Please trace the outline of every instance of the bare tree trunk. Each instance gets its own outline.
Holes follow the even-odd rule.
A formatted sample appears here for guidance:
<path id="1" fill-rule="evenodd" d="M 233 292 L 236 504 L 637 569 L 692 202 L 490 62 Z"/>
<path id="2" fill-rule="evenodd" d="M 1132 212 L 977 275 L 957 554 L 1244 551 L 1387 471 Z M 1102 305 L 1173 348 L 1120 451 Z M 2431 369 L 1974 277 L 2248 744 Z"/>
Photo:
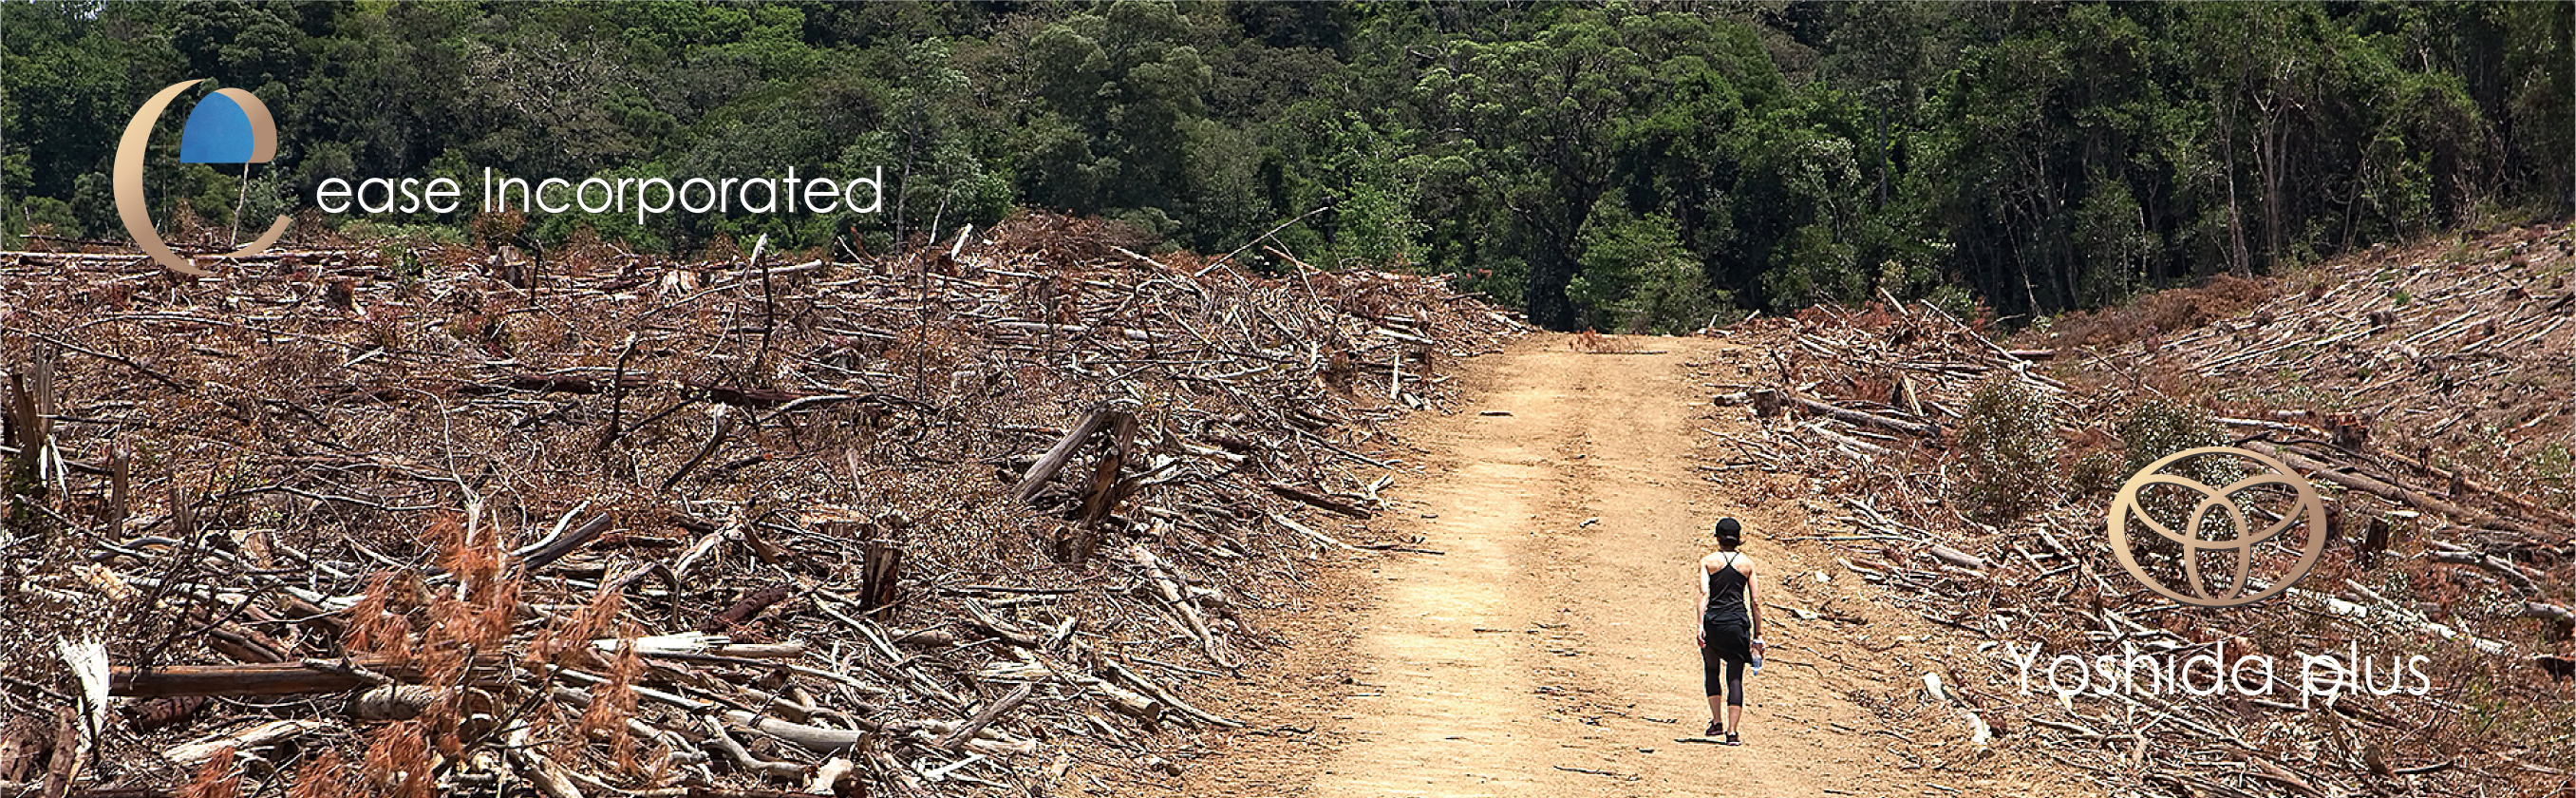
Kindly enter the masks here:
<path id="1" fill-rule="evenodd" d="M 2281 256 L 2283 225 L 2282 218 L 2283 188 L 2289 127 L 2284 119 L 2292 103 L 2281 96 L 2276 83 L 2275 94 L 2263 109 L 2263 118 L 2258 134 L 2258 162 L 2262 171 L 2266 224 L 2267 260 L 2276 260 Z"/>
<path id="2" fill-rule="evenodd" d="M 2242 228 L 2244 219 L 2239 202 L 2239 194 L 2234 175 L 2233 147 L 2234 115 L 2232 108 L 2223 110 L 2220 115 L 2221 150 L 2219 164 L 2221 171 L 2225 178 L 2228 204 L 2231 272 L 2241 276 L 2250 275 L 2249 258 Z"/>

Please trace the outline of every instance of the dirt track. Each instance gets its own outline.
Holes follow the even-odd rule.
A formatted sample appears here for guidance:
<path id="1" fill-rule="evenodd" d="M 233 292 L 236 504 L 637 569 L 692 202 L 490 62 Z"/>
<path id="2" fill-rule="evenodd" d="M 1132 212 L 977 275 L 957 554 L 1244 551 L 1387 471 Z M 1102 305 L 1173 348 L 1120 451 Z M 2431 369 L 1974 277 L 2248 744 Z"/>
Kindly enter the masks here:
<path id="1" fill-rule="evenodd" d="M 1537 336 L 1470 365 L 1468 405 L 1448 416 L 1426 414 L 1404 437 L 1414 448 L 1393 492 L 1399 506 L 1372 526 L 1440 553 L 1372 554 L 1344 574 L 1345 597 L 1285 622 L 1296 651 L 1282 673 L 1240 690 L 1232 707 L 1275 730 L 1236 744 L 1198 769 L 1189 794 L 1350 796 L 1709 795 L 2081 794 L 2090 790 L 2032 784 L 2032 765 L 2005 754 L 1978 756 L 1949 728 L 1897 729 L 1853 698 L 1918 709 L 1923 656 L 1956 667 L 1919 620 L 1868 602 L 1844 572 L 1821 584 L 1802 547 L 1774 542 L 1805 529 L 1804 505 L 1757 470 L 1728 470 L 1718 485 L 1703 477 L 1702 455 L 1716 435 L 1756 434 L 1741 408 L 1713 407 L 1711 381 L 1731 379 L 1734 362 L 1757 363 L 1749 351 L 1717 339 L 1620 338 L 1630 354 L 1579 353 L 1566 336 Z M 1772 662 L 1750 682 L 1745 747 L 1676 742 L 1707 724 L 1694 645 L 1692 564 L 1709 548 L 1705 528 L 1722 514 L 1743 518 L 1773 604 L 1824 607 L 1871 619 L 1853 626 L 1771 615 Z"/>

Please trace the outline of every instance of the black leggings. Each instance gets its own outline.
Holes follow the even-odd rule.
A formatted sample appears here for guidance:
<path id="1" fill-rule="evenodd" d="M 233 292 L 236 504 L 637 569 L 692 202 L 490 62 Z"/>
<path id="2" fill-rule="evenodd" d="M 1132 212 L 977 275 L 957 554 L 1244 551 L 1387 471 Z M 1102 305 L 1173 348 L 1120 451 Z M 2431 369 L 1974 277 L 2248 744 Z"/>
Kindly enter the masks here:
<path id="1" fill-rule="evenodd" d="M 1712 623 L 1702 629 L 1707 642 L 1701 649 L 1703 663 L 1704 695 L 1712 697 L 1724 695 L 1729 706 L 1744 706 L 1744 659 L 1730 659 L 1727 655 L 1746 656 L 1750 636 L 1741 627 L 1725 623 Z"/>
<path id="2" fill-rule="evenodd" d="M 1712 697 L 1724 695 L 1728 706 L 1744 706 L 1744 662 L 1722 660 L 1712 652 L 1703 651 L 1704 695 Z M 1720 663 L 1723 663 L 1723 693 L 1721 689 Z"/>

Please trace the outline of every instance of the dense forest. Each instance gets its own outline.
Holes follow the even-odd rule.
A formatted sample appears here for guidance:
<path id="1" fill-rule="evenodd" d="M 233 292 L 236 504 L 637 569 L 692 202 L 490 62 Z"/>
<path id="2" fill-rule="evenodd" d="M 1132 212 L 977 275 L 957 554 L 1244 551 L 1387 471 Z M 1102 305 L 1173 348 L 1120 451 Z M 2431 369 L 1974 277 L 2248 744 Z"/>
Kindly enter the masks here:
<path id="1" fill-rule="evenodd" d="M 375 176 L 665 176 L 885 168 L 888 199 L 878 214 L 509 217 L 419 215 L 336 220 L 391 233 L 539 249 L 589 232 L 628 247 L 684 253 L 761 232 L 795 246 L 880 251 L 924 244 L 1028 206 L 1118 218 L 1171 247 L 1234 252 L 1274 270 L 1353 265 L 1447 273 L 1553 328 L 1693 329 L 1715 316 L 1893 295 L 2028 320 L 2218 273 L 2258 273 L 2373 242 L 2576 213 L 2576 3 L 2012 4 L 1748 2 L 1531 4 L 1187 3 L 188 3 L 0 2 L 0 246 L 27 234 L 121 240 L 108 177 L 115 135 L 146 96 L 178 79 L 251 89 L 277 114 L 278 159 L 244 174 L 153 158 L 156 218 L 260 219 L 306 207 L 321 180 Z"/>

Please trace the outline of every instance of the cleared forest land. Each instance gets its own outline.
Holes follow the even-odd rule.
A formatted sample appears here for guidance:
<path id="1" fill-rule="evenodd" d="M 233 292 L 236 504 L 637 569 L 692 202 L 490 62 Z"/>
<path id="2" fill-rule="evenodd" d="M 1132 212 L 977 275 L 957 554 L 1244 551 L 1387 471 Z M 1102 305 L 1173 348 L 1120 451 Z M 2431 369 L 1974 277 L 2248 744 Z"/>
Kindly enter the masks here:
<path id="1" fill-rule="evenodd" d="M 1738 440 L 1740 463 L 1783 463 L 1815 481 L 1810 502 L 1849 573 L 1893 588 L 1896 602 L 1940 623 L 1961 704 L 1979 720 L 1958 729 L 2055 750 L 2112 789 L 2181 794 L 2358 794 L 2381 788 L 2457 794 L 2556 794 L 2576 771 L 2576 612 L 2576 520 L 2568 515 L 2576 425 L 2568 365 L 2576 360 L 2576 244 L 2564 224 L 2540 224 L 2379 248 L 2270 279 L 2219 278 L 2201 287 L 2152 294 L 2123 307 L 2059 319 L 2009 340 L 1922 306 L 1876 305 L 1849 311 L 1818 309 L 1758 328 L 1775 368 L 1735 400 L 1772 419 L 1765 436 Z M 2237 607 L 2190 607 L 2151 593 L 2114 558 L 2104 535 L 2106 514 L 2124 480 L 2154 459 L 2200 446 L 2233 446 L 2267 455 L 2307 478 L 2323 495 L 2325 536 L 2311 571 L 2273 598 Z M 2195 657 L 2271 660 L 2280 671 L 2277 691 L 2163 689 L 2070 691 L 2081 672 L 2124 677 L 2129 655 L 2170 676 Z M 2045 672 L 2062 653 L 2123 658 Z M 2142 569 L 2168 579 L 2175 561 L 2147 554 Z M 2288 564 L 2257 557 L 2255 571 Z"/>
<path id="2" fill-rule="evenodd" d="M 1249 795 L 2080 794 L 2546 794 L 2567 789 L 2575 561 L 2566 455 L 2576 239 L 2553 224 L 2388 248 L 2264 280 L 2228 278 L 2006 336 L 1919 304 L 1811 310 L 1688 338 L 1535 335 L 1438 281 L 1353 270 L 1261 279 L 1192 255 L 1144 255 L 1084 222 L 1031 216 L 951 255 L 842 263 L 815 253 L 672 265 L 601 250 L 545 264 L 348 250 L 290 255 L 207 285 L 118 271 L 128 257 L 12 253 L 13 487 L 8 661 L 0 781 L 143 796 L 278 783 L 300 795 L 417 794 L 521 785 L 551 795 L 1164 793 Z M 2126 574 L 2101 533 L 2111 491 L 2139 460 L 2202 444 L 2266 451 L 2325 489 L 2334 534 L 2297 588 L 2244 608 L 2178 607 Z M 1684 571 L 1717 515 L 1745 517 L 1772 580 L 1773 659 L 1755 690 L 1743 749 L 1684 742 L 1701 722 Z M 2054 691 L 2023 652 L 2126 655 L 2170 666 L 2219 651 L 2286 662 L 2284 692 Z M 2421 694 L 2379 669 L 2324 697 L 2300 682 L 2308 657 L 2346 652 L 2346 661 L 2420 659 Z"/>
<path id="3" fill-rule="evenodd" d="M 8 370 L 7 521 L 0 548 L 0 793 L 171 795 L 223 794 L 420 795 L 529 788 L 548 794 L 758 795 L 777 788 L 874 795 L 1062 792 L 1110 780 L 1166 778 L 1202 734 L 1248 723 L 1201 708 L 1199 680 L 1269 661 L 1277 633 L 1247 621 L 1256 608 L 1297 603 L 1306 562 L 1324 548 L 1380 542 L 1325 537 L 1318 516 L 1373 515 L 1383 481 L 1362 449 L 1383 422 L 1448 400 L 1451 363 L 1517 335 L 1519 324 L 1439 280 L 1348 269 L 1266 277 L 1190 254 L 1149 255 L 1112 225 L 1031 214 L 942 249 L 887 259 L 749 248 L 681 263 L 578 242 L 537 261 L 512 253 L 372 243 L 271 253 L 201 282 L 167 276 L 132 254 L 0 253 L 0 360 Z"/>

